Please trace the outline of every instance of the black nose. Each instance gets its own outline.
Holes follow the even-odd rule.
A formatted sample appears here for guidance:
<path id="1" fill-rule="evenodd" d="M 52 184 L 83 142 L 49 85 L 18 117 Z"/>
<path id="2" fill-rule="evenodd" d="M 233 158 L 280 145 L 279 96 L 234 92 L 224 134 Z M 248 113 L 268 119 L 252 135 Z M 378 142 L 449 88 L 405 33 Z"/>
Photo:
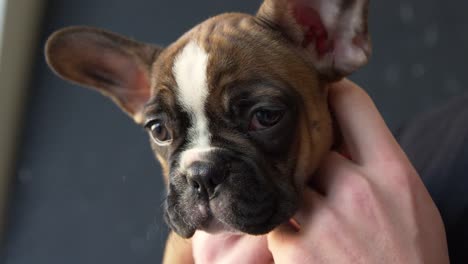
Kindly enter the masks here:
<path id="1" fill-rule="evenodd" d="M 215 191 L 215 188 L 219 185 L 226 179 L 227 173 L 225 166 L 213 163 L 207 162 L 196 162 L 191 164 L 186 173 L 187 180 L 191 187 L 201 194 L 207 193 L 208 197 L 212 197 Z"/>

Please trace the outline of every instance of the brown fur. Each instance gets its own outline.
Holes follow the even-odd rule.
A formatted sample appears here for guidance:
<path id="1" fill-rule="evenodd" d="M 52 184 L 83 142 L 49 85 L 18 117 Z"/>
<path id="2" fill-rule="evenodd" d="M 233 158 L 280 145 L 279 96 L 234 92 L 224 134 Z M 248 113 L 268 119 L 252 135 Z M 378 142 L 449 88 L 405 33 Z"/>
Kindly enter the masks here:
<path id="1" fill-rule="evenodd" d="M 299 131 L 296 144 L 295 153 L 292 153 L 292 157 L 296 157 L 296 175 L 300 177 L 312 173 L 315 169 L 324 153 L 331 146 L 332 138 L 331 121 L 327 107 L 327 103 L 325 82 L 321 81 L 313 67 L 301 54 L 301 50 L 283 49 L 284 45 L 291 45 L 284 40 L 280 33 L 269 28 L 260 20 L 255 17 L 243 14 L 232 13 L 215 17 L 194 28 L 165 50 L 153 66 L 153 86 L 152 93 L 153 97 L 168 87 L 174 87 L 175 83 L 171 67 L 176 56 L 189 40 L 197 40 L 211 56 L 207 74 L 211 92 L 207 108 L 215 112 L 223 98 L 217 98 L 226 89 L 235 82 L 249 81 L 255 79 L 282 80 L 286 81 L 285 85 L 295 90 L 301 99 Z M 167 167 L 167 161 L 160 157 L 163 167 Z M 237 45 L 231 45 L 233 41 Z M 257 92 L 263 92 L 261 88 Z M 296 180 L 301 182 L 301 178 Z"/>

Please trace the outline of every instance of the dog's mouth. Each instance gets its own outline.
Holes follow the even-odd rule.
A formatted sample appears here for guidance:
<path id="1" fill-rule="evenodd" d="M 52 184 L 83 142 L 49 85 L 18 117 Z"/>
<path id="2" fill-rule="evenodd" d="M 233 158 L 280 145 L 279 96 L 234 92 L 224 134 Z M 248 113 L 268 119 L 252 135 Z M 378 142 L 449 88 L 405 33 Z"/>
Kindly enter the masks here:
<path id="1" fill-rule="evenodd" d="M 219 191 L 214 194 L 206 200 L 200 200 L 196 206 L 196 209 L 192 213 L 195 219 L 199 219 L 199 226 L 195 226 L 197 230 L 201 230 L 211 234 L 215 234 L 228 232 L 233 233 L 238 233 L 239 231 L 233 228 L 228 224 L 222 221 L 220 217 L 217 216 L 214 212 L 216 212 L 216 205 L 217 203 L 215 199 L 219 196 Z M 213 212 L 213 207 L 215 209 Z"/>
<path id="2" fill-rule="evenodd" d="M 256 187 L 254 182 L 233 185 L 228 182 L 220 185 L 212 196 L 208 197 L 199 197 L 192 194 L 187 196 L 187 192 L 180 194 L 176 194 L 170 191 L 166 201 L 166 208 L 165 215 L 166 221 L 173 230 L 181 236 L 187 238 L 192 237 L 196 230 L 202 230 L 208 233 L 214 234 L 221 233 L 245 233 L 253 235 L 259 235 L 267 233 L 280 224 L 288 221 L 297 209 L 297 198 L 295 192 L 275 187 L 270 184 Z"/>
<path id="3" fill-rule="evenodd" d="M 228 224 L 220 220 L 220 219 L 221 218 L 214 216 L 210 206 L 205 207 L 201 206 L 200 210 L 204 210 L 203 211 L 207 210 L 208 212 L 206 220 L 196 229 L 199 230 L 204 231 L 211 234 L 228 233 L 242 233 L 239 231 L 232 227 Z"/>
<path id="4" fill-rule="evenodd" d="M 206 216 L 206 220 L 196 229 L 212 234 L 225 233 L 244 233 L 259 234 L 268 232 L 270 228 L 269 227 L 275 224 L 270 223 L 276 213 L 276 207 L 272 204 L 263 205 L 264 209 L 257 206 L 248 210 L 241 210 L 235 205 L 236 201 L 229 201 L 220 195 L 218 195 L 211 197 L 207 203 L 201 203 L 197 206 L 201 214 Z M 245 215 L 249 215 L 251 221 L 246 220 L 241 220 Z M 254 213 L 258 210 L 258 214 Z"/>

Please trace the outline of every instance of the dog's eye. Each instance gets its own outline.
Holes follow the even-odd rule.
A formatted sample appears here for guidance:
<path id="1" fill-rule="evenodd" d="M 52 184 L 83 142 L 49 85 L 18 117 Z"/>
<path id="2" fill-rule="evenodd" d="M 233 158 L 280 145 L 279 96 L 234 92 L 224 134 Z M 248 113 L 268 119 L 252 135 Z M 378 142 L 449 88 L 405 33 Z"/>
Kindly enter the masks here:
<path id="1" fill-rule="evenodd" d="M 145 127 L 149 132 L 152 138 L 157 144 L 162 145 L 167 145 L 171 143 L 172 141 L 172 137 L 170 132 L 165 122 L 161 120 L 155 120 L 148 122 L 145 126 Z"/>
<path id="2" fill-rule="evenodd" d="M 270 109 L 262 108 L 254 112 L 249 125 L 249 130 L 252 131 L 256 131 L 266 129 L 275 125 L 280 121 L 283 116 L 284 112 L 283 110 L 275 109 Z"/>

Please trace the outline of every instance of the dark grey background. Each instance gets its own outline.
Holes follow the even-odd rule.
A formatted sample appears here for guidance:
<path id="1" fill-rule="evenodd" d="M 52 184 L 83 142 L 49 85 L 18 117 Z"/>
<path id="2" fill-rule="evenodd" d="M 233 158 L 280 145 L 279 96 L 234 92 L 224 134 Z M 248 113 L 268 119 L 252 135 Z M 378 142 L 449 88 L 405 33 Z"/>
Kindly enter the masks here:
<path id="1" fill-rule="evenodd" d="M 6 263 L 14 264 L 109 263 L 160 263 L 167 230 L 162 221 L 161 203 L 164 195 L 159 168 L 151 153 L 145 132 L 135 125 L 108 100 L 89 90 L 75 87 L 59 79 L 46 67 L 42 53 L 43 43 L 48 35 L 61 27 L 80 24 L 102 27 L 144 41 L 166 45 L 197 23 L 210 16 L 226 11 L 255 12 L 261 1 L 173 0 L 134 0 L 130 1 L 82 0 L 78 1 L 50 0 L 48 4 L 41 41 L 38 45 L 36 66 L 30 88 L 30 100 L 24 125 L 23 140 L 17 167 L 5 255 Z M 379 1 L 371 0 L 370 27 L 373 39 L 374 53 L 371 63 L 352 77 L 371 94 L 390 126 L 394 130 L 417 113 L 433 108 L 449 98 L 459 96 L 466 90 L 468 79 L 465 68 L 467 56 L 468 2 L 432 0 Z"/>

